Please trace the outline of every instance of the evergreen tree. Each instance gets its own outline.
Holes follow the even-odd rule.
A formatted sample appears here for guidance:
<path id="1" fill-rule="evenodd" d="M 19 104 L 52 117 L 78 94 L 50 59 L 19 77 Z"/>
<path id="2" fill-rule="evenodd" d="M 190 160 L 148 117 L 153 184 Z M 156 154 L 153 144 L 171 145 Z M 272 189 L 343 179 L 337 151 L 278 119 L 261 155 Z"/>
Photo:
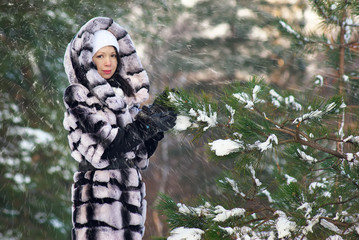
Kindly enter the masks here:
<path id="1" fill-rule="evenodd" d="M 122 9 L 127 9 L 125 3 L 110 3 L 106 1 L 36 1 L 1 1 L 0 9 L 0 128 L 0 239 L 69 239 L 71 228 L 71 197 L 70 192 L 75 163 L 70 157 L 66 135 L 62 125 L 64 109 L 62 98 L 64 89 L 68 84 L 67 78 L 63 69 L 63 57 L 66 46 L 80 26 L 94 16 L 107 14 L 117 16 L 127 13 Z"/>
<path id="2" fill-rule="evenodd" d="M 282 38 L 273 27 L 278 21 L 273 15 L 281 9 L 285 8 L 296 16 L 294 9 L 305 9 L 306 5 L 301 5 L 299 0 L 296 5 L 275 3 L 264 1 L 189 1 L 184 6 L 181 1 L 173 0 L 165 1 L 156 0 L 152 1 L 131 1 L 130 8 L 136 10 L 127 24 L 133 25 L 131 31 L 135 30 L 134 39 L 141 44 L 139 49 L 144 58 L 140 58 L 149 74 L 151 82 L 151 92 L 153 96 L 167 86 L 175 87 L 182 86 L 187 89 L 203 90 L 215 94 L 215 90 L 224 83 L 230 83 L 235 78 L 244 76 L 249 72 L 260 74 L 279 72 L 278 83 L 283 71 L 291 71 L 291 81 L 286 80 L 285 85 L 290 85 L 303 80 L 304 66 L 304 59 L 292 57 L 295 53 L 288 50 L 289 45 L 281 45 Z M 204 156 L 199 160 L 194 156 L 203 156 L 203 147 L 197 146 L 191 149 L 190 139 L 183 135 L 170 137 L 168 134 L 152 158 L 150 168 L 143 174 L 146 182 L 155 189 L 148 191 L 147 201 L 151 204 L 154 191 L 169 192 L 178 202 L 197 194 L 216 194 L 213 177 L 219 174 L 221 170 L 207 162 Z M 157 235 L 166 234 L 166 225 L 158 223 L 156 228 L 146 228 L 146 234 L 152 231 Z M 149 208 L 148 218 L 157 214 L 152 212 L 153 208 Z M 157 223 L 157 221 L 152 219 L 148 222 Z M 278 71 L 277 65 L 283 66 Z M 195 169 L 203 169 L 200 173 Z M 212 84 L 202 84 L 207 81 Z"/>
<path id="3" fill-rule="evenodd" d="M 195 138 L 202 136 L 208 141 L 209 152 L 214 160 L 230 162 L 230 170 L 217 182 L 222 194 L 222 198 L 202 199 L 194 208 L 182 203 L 176 203 L 169 197 L 164 195 L 158 207 L 167 216 L 169 225 L 173 229 L 168 239 L 340 239 L 357 239 L 359 235 L 359 202 L 358 187 L 359 174 L 358 79 L 357 64 L 358 26 L 357 19 L 359 8 L 357 1 L 326 1 L 312 0 L 311 5 L 323 20 L 324 34 L 306 33 L 289 25 L 284 19 L 278 20 L 279 29 L 291 39 L 293 49 L 311 53 L 316 52 L 325 53 L 325 57 L 318 66 L 329 69 L 326 73 L 313 76 L 313 87 L 307 87 L 300 91 L 286 91 L 266 83 L 256 76 L 246 83 L 234 83 L 225 89 L 217 101 L 205 94 L 199 98 L 197 93 L 168 91 L 168 97 L 164 96 L 161 102 L 177 110 L 179 114 L 176 130 L 194 134 Z"/>

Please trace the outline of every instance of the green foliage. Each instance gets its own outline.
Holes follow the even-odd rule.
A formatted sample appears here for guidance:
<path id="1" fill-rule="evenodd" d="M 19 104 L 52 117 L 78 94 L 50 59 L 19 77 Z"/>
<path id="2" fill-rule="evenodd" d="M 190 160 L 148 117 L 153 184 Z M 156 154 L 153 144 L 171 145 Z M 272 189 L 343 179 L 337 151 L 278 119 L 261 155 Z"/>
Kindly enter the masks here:
<path id="1" fill-rule="evenodd" d="M 62 124 L 64 109 L 62 98 L 63 92 L 68 83 L 63 67 L 63 57 L 66 46 L 80 26 L 94 16 L 106 14 L 117 16 L 122 15 L 121 6 L 126 7 L 125 3 L 110 3 L 106 1 L 48 1 L 12 1 L 2 2 L 0 6 L 0 53 L 2 57 L 0 64 L 0 77 L 1 81 L 0 92 L 0 141 L 2 150 L 0 154 L 0 189 L 1 194 L 0 203 L 0 239 L 69 239 L 71 228 L 71 200 L 70 193 L 72 178 L 76 163 L 70 158 L 66 134 Z"/>
<path id="2" fill-rule="evenodd" d="M 336 66 L 338 84 L 331 87 L 330 91 L 326 88 L 310 87 L 295 92 L 276 88 L 255 77 L 244 83 L 236 83 L 224 89 L 217 99 L 213 99 L 205 104 L 217 106 L 215 125 L 210 125 L 208 119 L 200 115 L 210 116 L 206 113 L 196 111 L 196 99 L 189 107 L 181 98 L 189 93 L 177 93 L 176 101 L 172 101 L 176 106 L 180 115 L 188 117 L 192 124 L 188 126 L 189 131 L 198 130 L 202 136 L 211 135 L 208 142 L 211 157 L 218 161 L 229 160 L 233 162 L 218 185 L 224 198 L 209 201 L 206 210 L 219 209 L 222 205 L 232 210 L 227 211 L 228 217 L 223 221 L 214 221 L 222 212 L 211 211 L 212 215 L 201 215 L 199 222 L 188 224 L 178 222 L 171 227 L 199 228 L 204 231 L 202 239 L 210 238 L 214 232 L 218 233 L 217 239 L 229 237 L 236 238 L 254 237 L 258 239 L 274 239 L 278 238 L 301 239 L 327 239 L 336 235 L 346 239 L 357 239 L 359 220 L 357 214 L 359 209 L 358 180 L 359 164 L 358 131 L 353 131 L 357 126 L 358 115 L 356 101 L 357 96 L 353 91 L 356 87 L 355 77 L 351 80 L 346 79 L 345 75 L 353 62 L 348 56 L 357 59 L 354 49 L 357 36 L 349 31 L 356 31 L 348 19 L 355 19 L 353 1 L 313 1 L 314 5 L 320 13 L 327 26 L 335 25 L 343 34 L 337 38 L 339 42 L 329 42 L 327 36 L 312 34 L 308 36 L 300 30 L 296 30 L 282 21 L 280 29 L 291 38 L 294 47 L 312 51 L 325 48 L 332 60 L 328 61 L 329 66 Z M 174 220 L 179 213 L 183 219 L 184 212 L 179 210 L 183 205 L 179 204 L 176 210 L 174 202 L 167 216 Z M 244 209 L 244 215 L 238 216 L 230 215 L 239 207 Z M 196 208 L 186 207 L 190 209 L 202 209 L 204 204 Z M 343 51 L 343 39 L 347 42 Z M 203 129 L 201 123 L 209 127 Z"/>

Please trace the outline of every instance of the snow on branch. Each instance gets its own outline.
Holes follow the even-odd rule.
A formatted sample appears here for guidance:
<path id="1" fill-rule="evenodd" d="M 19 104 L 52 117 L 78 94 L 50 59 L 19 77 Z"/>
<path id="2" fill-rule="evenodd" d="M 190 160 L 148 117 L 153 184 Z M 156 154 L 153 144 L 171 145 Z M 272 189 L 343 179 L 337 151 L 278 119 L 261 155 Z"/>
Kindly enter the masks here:
<path id="1" fill-rule="evenodd" d="M 231 153 L 238 152 L 247 148 L 247 149 L 251 150 L 253 149 L 257 149 L 262 152 L 272 148 L 273 147 L 273 143 L 278 144 L 278 139 L 276 135 L 272 134 L 267 138 L 268 139 L 264 142 L 257 141 L 253 144 L 245 145 L 243 141 L 237 140 L 225 139 L 219 139 L 209 143 L 210 149 L 218 156 L 225 156 L 230 154 Z"/>
<path id="2" fill-rule="evenodd" d="M 245 107 L 245 108 L 250 109 L 252 110 L 253 108 L 255 103 L 261 103 L 265 102 L 264 100 L 257 98 L 257 95 L 261 88 L 259 85 L 256 85 L 253 89 L 252 95 L 251 97 L 246 93 L 242 92 L 238 93 L 234 93 L 233 96 L 241 103 L 246 104 Z"/>
<path id="3" fill-rule="evenodd" d="M 210 212 L 209 208 L 210 209 L 212 207 L 210 203 L 207 202 L 203 205 L 201 205 L 197 207 L 194 207 L 188 206 L 182 203 L 178 203 L 177 205 L 178 209 L 179 212 L 183 214 L 188 214 L 200 217 L 203 216 L 207 217 L 209 216 L 213 216 Z"/>
<path id="4" fill-rule="evenodd" d="M 323 116 L 324 115 L 330 112 L 337 107 L 337 103 L 333 102 L 331 103 L 326 105 L 325 109 L 321 110 L 318 109 L 304 114 L 300 117 L 296 118 L 293 122 L 293 124 L 297 124 L 301 122 L 313 119 L 321 119 Z"/>
<path id="5" fill-rule="evenodd" d="M 218 222 L 223 222 L 227 220 L 228 218 L 236 216 L 243 216 L 244 218 L 245 211 L 246 213 L 245 209 L 241 208 L 236 208 L 229 210 L 227 210 L 223 207 L 218 205 L 218 206 L 215 207 L 215 211 L 213 212 L 217 215 L 213 218 L 213 221 Z"/>
<path id="6" fill-rule="evenodd" d="M 257 149 L 261 151 L 262 152 L 272 148 L 273 144 L 272 146 L 273 143 L 278 144 L 278 139 L 276 135 L 275 134 L 271 134 L 267 139 L 265 142 L 256 141 L 256 142 L 248 147 L 250 149 Z"/>
<path id="7" fill-rule="evenodd" d="M 255 175 L 255 171 L 252 165 L 250 165 L 246 167 L 250 168 L 249 169 L 252 175 L 253 180 L 254 180 L 257 187 L 261 186 L 262 184 L 262 183 Z"/>
<path id="8" fill-rule="evenodd" d="M 279 107 L 280 107 L 282 102 L 284 102 L 286 106 L 287 107 L 293 110 L 300 111 L 302 110 L 302 105 L 296 101 L 295 97 L 291 95 L 288 96 L 284 98 L 273 89 L 272 88 L 269 92 L 269 93 L 271 97 L 271 102 L 274 106 Z"/>
<path id="9" fill-rule="evenodd" d="M 359 136 L 355 136 L 351 135 L 349 136 L 342 141 L 345 142 L 349 142 L 355 144 L 359 144 Z"/>
<path id="10" fill-rule="evenodd" d="M 287 174 L 285 174 L 285 177 L 287 181 L 287 185 L 290 185 L 293 181 L 294 183 L 298 181 L 296 179 L 292 177 Z"/>
<path id="11" fill-rule="evenodd" d="M 206 109 L 206 105 L 202 104 L 202 109 L 197 109 L 191 108 L 188 113 L 179 114 L 177 117 L 176 124 L 174 128 L 174 130 L 180 131 L 184 131 L 191 127 L 198 127 L 198 123 L 207 123 L 207 126 L 203 128 L 203 132 L 210 128 L 216 126 L 217 122 L 217 112 L 213 111 L 212 108 L 211 104 L 208 104 L 208 106 Z M 180 107 L 187 101 L 185 101 L 177 94 L 173 92 L 169 92 L 168 94 L 168 98 L 171 103 L 178 107 Z M 195 120 L 191 119 L 195 117 Z M 232 118 L 234 113 L 233 111 Z"/>
<path id="12" fill-rule="evenodd" d="M 267 198 L 269 200 L 267 201 L 271 203 L 274 202 L 274 201 L 271 196 L 271 194 L 267 189 L 263 189 L 258 193 L 264 194 Z"/>
<path id="13" fill-rule="evenodd" d="M 227 110 L 231 113 L 229 114 L 231 114 L 229 124 L 233 124 L 234 123 L 234 119 L 235 109 L 234 109 L 230 106 L 227 104 L 226 105 Z"/>
<path id="14" fill-rule="evenodd" d="M 291 231 L 295 231 L 296 229 L 296 223 L 292 221 L 290 221 L 284 212 L 279 210 L 275 212 L 274 215 L 278 215 L 279 217 L 276 222 L 276 227 L 278 234 L 278 238 L 290 237 L 291 235 Z"/>
<path id="15" fill-rule="evenodd" d="M 219 182 L 223 183 L 227 182 L 231 185 L 232 189 L 235 193 L 241 195 L 239 196 L 245 197 L 246 195 L 242 192 L 240 192 L 237 182 L 234 181 L 236 180 L 231 179 L 227 177 L 226 176 L 225 180 L 220 180 Z"/>
<path id="16" fill-rule="evenodd" d="M 312 182 L 309 186 L 309 193 L 313 194 L 316 189 L 319 188 L 325 189 L 327 186 L 323 183 L 316 182 Z"/>
<path id="17" fill-rule="evenodd" d="M 298 33 L 294 30 L 293 29 L 293 28 L 283 21 L 279 21 L 279 22 L 281 25 L 288 33 L 293 35 L 297 37 L 298 38 L 300 38 L 301 37 L 299 33 Z"/>
<path id="18" fill-rule="evenodd" d="M 286 105 L 292 109 L 297 111 L 301 111 L 302 109 L 302 105 L 295 100 L 294 96 L 291 95 L 287 97 L 286 96 L 285 101 Z"/>
<path id="19" fill-rule="evenodd" d="M 316 163 L 318 160 L 315 158 L 311 156 L 306 154 L 305 152 L 300 150 L 301 149 L 297 149 L 297 151 L 302 159 L 305 161 L 306 161 L 311 164 Z"/>
<path id="20" fill-rule="evenodd" d="M 329 230 L 339 234 L 342 234 L 342 231 L 334 224 L 324 219 L 321 219 L 320 224 L 320 225 Z"/>
<path id="21" fill-rule="evenodd" d="M 316 215 L 310 219 L 307 220 L 307 225 L 303 227 L 302 226 L 302 230 L 301 228 L 303 234 L 306 235 L 311 232 L 312 234 L 313 232 L 313 227 L 317 224 L 319 223 L 320 219 L 324 213 L 324 210 L 320 210 L 319 212 L 320 213 Z M 308 213 L 308 210 L 307 211 Z"/>
<path id="22" fill-rule="evenodd" d="M 333 3 L 331 6 L 325 7 L 325 5 L 321 4 L 319 1 L 315 0 L 313 1 L 315 8 L 316 6 L 317 11 L 321 17 L 322 16 L 326 21 L 326 22 L 330 23 L 331 22 L 335 23 L 339 23 L 337 16 L 332 12 L 336 10 L 338 6 L 337 3 Z"/>
<path id="23" fill-rule="evenodd" d="M 298 39 L 302 41 L 307 42 L 310 40 L 308 39 L 307 38 L 302 36 L 289 25 L 285 22 L 281 20 L 282 21 L 279 21 L 280 24 L 287 33 L 294 36 Z"/>
<path id="24" fill-rule="evenodd" d="M 192 215 L 200 217 L 205 217 L 211 219 L 216 222 L 223 222 L 232 217 L 239 216 L 240 216 L 244 217 L 245 215 L 246 210 L 242 208 L 236 208 L 228 210 L 226 209 L 222 206 L 218 205 L 214 207 L 209 203 L 207 202 L 203 205 L 196 207 L 191 207 L 181 203 L 178 203 L 177 205 L 179 213 Z"/>
<path id="25" fill-rule="evenodd" d="M 271 96 L 272 102 L 273 105 L 277 107 L 280 107 L 281 105 L 281 101 L 282 103 L 284 99 L 283 98 L 283 97 L 278 94 L 275 90 L 271 89 L 269 92 Z"/>
<path id="26" fill-rule="evenodd" d="M 244 144 L 242 141 L 236 140 L 227 139 L 223 140 L 224 139 L 219 139 L 209 143 L 211 151 L 216 152 L 214 153 L 218 156 L 223 156 L 227 155 L 231 153 L 237 152 L 241 149 L 244 149 Z"/>
<path id="27" fill-rule="evenodd" d="M 310 215 L 312 211 L 312 204 L 307 202 L 303 203 L 299 208 L 298 206 L 297 210 L 301 210 L 306 209 L 305 216 L 306 218 L 310 217 Z"/>
<path id="28" fill-rule="evenodd" d="M 178 115 L 176 121 L 176 125 L 174 126 L 174 130 L 179 131 L 184 131 L 191 127 L 192 125 L 191 118 L 187 116 Z"/>
<path id="29" fill-rule="evenodd" d="M 334 236 L 330 236 L 325 240 L 343 240 L 343 238 L 341 236 L 337 235 L 332 235 Z"/>
<path id="30" fill-rule="evenodd" d="M 201 237 L 204 232 L 203 230 L 196 228 L 191 228 L 179 227 L 174 229 L 173 229 L 170 234 L 172 234 L 166 239 L 169 240 L 185 240 L 183 239 L 190 240 L 201 240 Z"/>
<path id="31" fill-rule="evenodd" d="M 264 233 L 258 234 L 249 227 L 245 226 L 239 227 L 223 227 L 219 226 L 219 227 L 230 235 L 235 235 L 235 239 L 265 239 L 260 236 L 261 235 L 268 235 Z M 274 235 L 273 233 L 273 237 L 274 239 Z"/>
<path id="32" fill-rule="evenodd" d="M 168 95 L 168 99 L 177 106 L 181 105 L 183 101 L 181 97 L 177 94 L 173 92 L 169 92 Z"/>
<path id="33" fill-rule="evenodd" d="M 346 44 L 348 44 L 350 41 L 352 36 L 352 32 L 351 29 L 354 22 L 353 21 L 351 18 L 346 18 L 346 19 L 343 24 L 345 28 L 345 32 L 344 39 Z"/>
<path id="34" fill-rule="evenodd" d="M 190 114 L 193 116 L 197 116 L 197 121 L 200 122 L 206 122 L 208 125 L 202 129 L 205 131 L 210 128 L 216 126 L 217 122 L 217 112 L 213 112 L 212 109 L 211 105 L 209 103 L 208 107 L 208 111 L 207 112 L 205 106 L 203 106 L 203 110 L 198 109 L 196 110 L 192 109 L 190 110 Z"/>

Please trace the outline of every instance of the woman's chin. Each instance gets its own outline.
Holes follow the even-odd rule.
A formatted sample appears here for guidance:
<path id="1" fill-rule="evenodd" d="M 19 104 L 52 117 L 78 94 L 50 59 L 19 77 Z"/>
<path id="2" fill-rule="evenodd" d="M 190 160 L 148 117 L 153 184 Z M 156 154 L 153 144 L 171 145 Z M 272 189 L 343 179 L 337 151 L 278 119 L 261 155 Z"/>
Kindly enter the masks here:
<path id="1" fill-rule="evenodd" d="M 111 78 L 113 76 L 111 75 L 102 75 L 103 78 L 107 80 Z"/>

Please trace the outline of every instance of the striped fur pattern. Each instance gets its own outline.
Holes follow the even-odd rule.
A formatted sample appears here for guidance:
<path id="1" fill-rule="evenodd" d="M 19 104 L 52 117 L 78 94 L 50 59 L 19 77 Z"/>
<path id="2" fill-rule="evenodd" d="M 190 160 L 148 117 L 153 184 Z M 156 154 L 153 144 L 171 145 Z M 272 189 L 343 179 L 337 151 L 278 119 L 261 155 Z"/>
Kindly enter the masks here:
<path id="1" fill-rule="evenodd" d="M 141 176 L 138 169 L 132 168 L 127 169 L 113 170 L 100 170 L 75 173 L 74 177 L 75 183 L 72 190 L 72 201 L 74 202 L 73 215 L 73 239 L 89 239 L 98 240 L 102 239 L 109 240 L 141 240 L 144 232 L 144 225 L 146 214 L 145 185 L 141 180 Z"/>
<path id="2" fill-rule="evenodd" d="M 92 171 L 74 173 L 74 183 L 72 191 L 73 211 L 73 239 L 104 239 L 109 240 L 113 239 L 120 240 L 142 239 L 143 234 L 146 209 L 145 192 L 145 186 L 141 179 L 139 170 L 147 168 L 148 162 L 146 149 L 143 142 L 130 151 L 123 153 L 121 158 L 134 164 L 133 168 L 105 170 L 109 165 L 111 160 L 103 157 L 105 150 L 113 141 L 120 130 L 133 121 L 139 110 L 139 105 L 148 99 L 149 81 L 146 73 L 141 64 L 130 36 L 124 29 L 110 18 L 96 17 L 86 23 L 67 46 L 64 59 L 64 67 L 70 83 L 64 94 L 64 101 L 66 109 L 64 124 L 65 129 L 69 132 L 68 137 L 72 157 L 79 162 L 86 160 L 96 169 Z M 134 96 L 118 97 L 110 85 L 97 71 L 92 61 L 92 48 L 93 36 L 95 32 L 102 29 L 109 31 L 118 39 L 121 69 L 120 74 L 134 89 Z"/>

